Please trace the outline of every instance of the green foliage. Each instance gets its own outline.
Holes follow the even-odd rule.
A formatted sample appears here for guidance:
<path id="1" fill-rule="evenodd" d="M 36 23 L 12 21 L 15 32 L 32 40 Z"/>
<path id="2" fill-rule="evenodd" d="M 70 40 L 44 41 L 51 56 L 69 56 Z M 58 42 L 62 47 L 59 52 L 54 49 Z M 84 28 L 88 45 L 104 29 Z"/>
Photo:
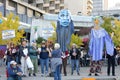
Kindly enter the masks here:
<path id="1" fill-rule="evenodd" d="M 113 39 L 114 43 L 116 46 L 120 46 L 120 21 L 116 20 L 114 20 L 115 24 L 115 27 L 113 29 L 114 34 Z"/>
<path id="2" fill-rule="evenodd" d="M 112 19 L 113 18 L 107 17 L 103 17 L 104 22 L 101 26 L 110 34 L 113 32 L 113 28 L 111 23 Z"/>
<path id="3" fill-rule="evenodd" d="M 72 34 L 71 38 L 70 47 L 74 42 L 79 48 L 82 44 L 83 46 L 83 41 L 82 40 L 78 35 Z"/>
<path id="4" fill-rule="evenodd" d="M 120 21 L 119 20 L 108 17 L 105 17 L 103 18 L 104 22 L 102 25 L 102 26 L 111 36 L 115 45 L 115 46 L 119 46 L 120 42 Z M 114 22 L 114 26 L 113 28 L 113 24 L 110 22 L 113 21 Z"/>
<path id="5" fill-rule="evenodd" d="M 46 41 L 44 38 L 40 37 L 38 37 L 36 41 L 37 44 L 41 44 L 42 41 Z"/>
<path id="6" fill-rule="evenodd" d="M 23 37 L 24 31 L 25 30 L 19 30 L 18 32 L 18 28 L 20 24 L 19 23 L 19 17 L 18 16 L 14 16 L 14 15 L 15 14 L 11 13 L 8 15 L 7 15 L 6 19 L 4 18 L 3 17 L 1 13 L 0 12 L 0 17 L 3 21 L 0 25 L 0 45 L 3 45 L 4 43 L 4 45 L 10 42 L 11 41 L 12 43 L 13 41 L 15 45 L 16 44 L 19 43 L 21 38 L 25 38 Z M 15 38 L 4 40 L 2 40 L 2 31 L 4 30 L 15 30 Z"/>
<path id="7" fill-rule="evenodd" d="M 56 34 L 56 24 L 53 22 L 51 23 L 54 28 L 54 31 L 52 36 L 47 39 L 53 42 L 54 43 L 55 43 L 57 39 Z"/>

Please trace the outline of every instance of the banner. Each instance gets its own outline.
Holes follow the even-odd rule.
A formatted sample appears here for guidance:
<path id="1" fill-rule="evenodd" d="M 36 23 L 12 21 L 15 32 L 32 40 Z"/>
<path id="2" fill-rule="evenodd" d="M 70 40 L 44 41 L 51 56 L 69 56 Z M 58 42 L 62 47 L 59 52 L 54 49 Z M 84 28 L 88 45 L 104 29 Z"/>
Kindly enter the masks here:
<path id="1" fill-rule="evenodd" d="M 3 40 L 13 38 L 15 37 L 15 30 L 5 30 L 3 31 L 2 32 L 2 38 Z"/>

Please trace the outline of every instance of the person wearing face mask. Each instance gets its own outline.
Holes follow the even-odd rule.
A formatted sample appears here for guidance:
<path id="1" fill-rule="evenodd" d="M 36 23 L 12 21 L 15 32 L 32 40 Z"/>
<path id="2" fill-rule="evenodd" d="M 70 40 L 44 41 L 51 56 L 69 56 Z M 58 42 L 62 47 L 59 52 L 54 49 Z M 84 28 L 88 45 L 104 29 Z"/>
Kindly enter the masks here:
<path id="1" fill-rule="evenodd" d="M 71 75 L 73 75 L 73 73 L 76 66 L 76 68 L 77 74 L 80 75 L 79 72 L 79 64 L 80 52 L 76 46 L 76 44 L 74 44 L 73 43 L 72 48 L 70 51 L 71 61 L 71 65 L 72 69 L 71 72 L 72 70 Z"/>
<path id="2" fill-rule="evenodd" d="M 38 51 L 41 52 L 39 54 L 41 66 L 41 71 L 42 75 L 40 76 L 44 76 L 44 73 L 47 77 L 48 76 L 48 72 L 49 64 L 49 59 L 51 52 L 50 51 L 46 46 L 46 42 L 44 41 L 42 41 L 41 48 L 42 49 Z M 45 67 L 45 72 L 44 70 Z"/>
<path id="3" fill-rule="evenodd" d="M 29 47 L 29 55 L 34 67 L 34 68 L 33 72 L 32 69 L 30 69 L 29 76 L 31 76 L 32 72 L 34 77 L 35 75 L 36 77 L 36 75 L 38 68 L 38 51 L 36 42 L 32 42 L 32 46 Z"/>
<path id="4" fill-rule="evenodd" d="M 8 68 L 7 69 L 8 76 L 7 80 L 22 80 L 22 77 L 21 77 L 23 73 L 22 74 L 22 70 L 18 67 L 16 62 L 15 61 L 11 61 L 10 63 L 10 67 Z"/>

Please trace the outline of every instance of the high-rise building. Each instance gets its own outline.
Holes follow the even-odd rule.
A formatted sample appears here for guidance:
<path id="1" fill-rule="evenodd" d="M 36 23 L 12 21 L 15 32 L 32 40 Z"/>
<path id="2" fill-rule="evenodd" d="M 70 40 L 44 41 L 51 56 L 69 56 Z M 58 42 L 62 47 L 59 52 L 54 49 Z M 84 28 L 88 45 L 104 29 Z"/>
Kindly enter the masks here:
<path id="1" fill-rule="evenodd" d="M 34 0 L 33 3 L 29 3 L 32 4 L 40 9 L 46 11 L 44 12 L 55 14 L 60 13 L 58 12 L 62 9 L 66 9 L 70 10 L 70 12 L 74 15 L 79 14 L 77 13 L 81 13 L 83 15 L 90 15 L 92 11 L 92 2 L 93 4 L 92 0 L 76 0 L 78 1 L 72 0 Z"/>
<path id="2" fill-rule="evenodd" d="M 76 0 L 78 1 L 72 0 L 64 0 L 64 7 L 71 11 L 72 14 L 75 15 L 73 14 L 78 14 L 80 11 L 81 15 L 90 15 L 92 11 L 93 6 L 92 8 L 93 1 L 91 0 Z"/>
<path id="3" fill-rule="evenodd" d="M 99 15 L 100 12 L 104 10 L 108 10 L 108 0 L 93 0 L 93 6 L 92 15 Z"/>

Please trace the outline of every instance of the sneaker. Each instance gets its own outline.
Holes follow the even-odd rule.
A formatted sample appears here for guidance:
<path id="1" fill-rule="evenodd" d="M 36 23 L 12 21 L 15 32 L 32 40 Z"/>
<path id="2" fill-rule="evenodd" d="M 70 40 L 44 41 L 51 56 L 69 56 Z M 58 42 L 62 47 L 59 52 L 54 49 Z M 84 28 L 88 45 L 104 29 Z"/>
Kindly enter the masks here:
<path id="1" fill-rule="evenodd" d="M 99 76 L 96 72 L 95 75 L 95 76 Z"/>
<path id="2" fill-rule="evenodd" d="M 41 77 L 44 77 L 44 74 L 41 74 Z"/>
<path id="3" fill-rule="evenodd" d="M 25 75 L 25 74 L 21 76 L 23 77 L 28 77 Z"/>
<path id="4" fill-rule="evenodd" d="M 80 75 L 78 72 L 77 75 Z"/>
<path id="5" fill-rule="evenodd" d="M 91 73 L 87 75 L 89 76 L 93 75 L 91 74 Z"/>
<path id="6" fill-rule="evenodd" d="M 73 72 L 70 74 L 73 75 Z"/>
<path id="7" fill-rule="evenodd" d="M 29 74 L 29 78 L 31 76 L 30 72 Z"/>
<path id="8" fill-rule="evenodd" d="M 114 73 L 112 76 L 116 76 Z"/>
<path id="9" fill-rule="evenodd" d="M 33 76 L 36 76 L 35 72 L 34 74 L 33 72 Z"/>

